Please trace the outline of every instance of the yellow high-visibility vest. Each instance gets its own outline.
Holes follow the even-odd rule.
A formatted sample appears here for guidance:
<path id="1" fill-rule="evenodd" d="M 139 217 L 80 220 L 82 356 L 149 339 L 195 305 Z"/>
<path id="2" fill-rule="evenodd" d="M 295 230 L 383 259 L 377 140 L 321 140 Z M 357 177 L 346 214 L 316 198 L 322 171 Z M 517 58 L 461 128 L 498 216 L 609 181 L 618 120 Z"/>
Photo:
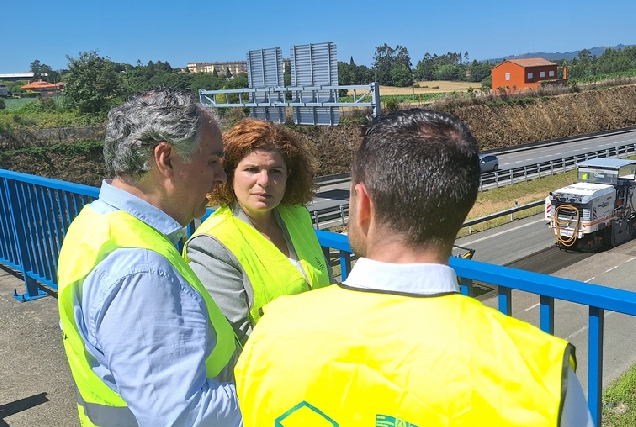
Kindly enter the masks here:
<path id="1" fill-rule="evenodd" d="M 329 276 L 323 252 L 311 224 L 308 211 L 302 206 L 281 206 L 276 207 L 284 222 L 299 260 L 308 280 L 299 271 L 274 244 L 265 238 L 254 227 L 235 217 L 228 206 L 223 206 L 218 209 L 198 227 L 193 235 L 206 234 L 213 236 L 226 246 L 235 256 L 249 279 L 254 291 L 254 302 L 250 310 L 250 317 L 254 325 L 259 320 L 261 307 L 282 295 L 291 295 L 301 293 L 313 288 L 321 288 L 329 285 Z"/>
<path id="2" fill-rule="evenodd" d="M 137 426 L 137 421 L 124 400 L 95 374 L 90 366 L 90 360 L 94 358 L 86 351 L 84 342 L 78 330 L 74 314 L 74 300 L 77 296 L 87 275 L 107 256 L 118 248 L 144 248 L 164 256 L 192 287 L 200 293 L 206 304 L 209 319 L 216 332 L 217 343 L 206 362 L 207 377 L 213 378 L 218 375 L 230 360 L 236 348 L 236 342 L 232 328 L 189 266 L 185 262 L 174 245 L 158 231 L 124 211 L 118 211 L 104 215 L 97 213 L 87 205 L 74 220 L 68 230 L 59 256 L 58 271 L 59 310 L 63 332 L 64 346 L 77 389 L 78 405 L 80 420 L 83 426 L 115 425 L 120 426 Z"/>
<path id="3" fill-rule="evenodd" d="M 558 426 L 567 384 L 568 362 L 574 364 L 571 345 L 532 326 L 484 306 L 476 300 L 457 294 L 421 297 L 345 289 L 338 285 L 300 295 L 279 298 L 265 307 L 265 314 L 250 336 L 235 369 L 238 396 L 246 427 L 261 426 L 400 426 L 437 427 L 482 426 L 553 427 Z"/>

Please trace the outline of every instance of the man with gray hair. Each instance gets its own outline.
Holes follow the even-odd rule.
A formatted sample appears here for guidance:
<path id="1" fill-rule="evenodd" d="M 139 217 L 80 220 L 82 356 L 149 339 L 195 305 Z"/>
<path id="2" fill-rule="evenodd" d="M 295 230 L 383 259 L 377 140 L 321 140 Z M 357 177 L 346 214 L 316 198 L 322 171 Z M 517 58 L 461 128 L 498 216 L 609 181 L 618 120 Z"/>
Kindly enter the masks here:
<path id="1" fill-rule="evenodd" d="M 232 367 L 237 351 L 232 328 L 174 246 L 185 234 L 183 227 L 205 213 L 208 193 L 227 179 L 219 161 L 223 153 L 221 132 L 213 116 L 202 108 L 189 93 L 164 88 L 134 95 L 126 103 L 109 111 L 104 152 L 107 169 L 115 178 L 102 182 L 99 199 L 84 208 L 69 228 L 60 253 L 58 270 L 59 306 L 65 349 L 76 386 L 80 421 L 83 426 L 237 426 L 242 424 L 233 382 Z"/>

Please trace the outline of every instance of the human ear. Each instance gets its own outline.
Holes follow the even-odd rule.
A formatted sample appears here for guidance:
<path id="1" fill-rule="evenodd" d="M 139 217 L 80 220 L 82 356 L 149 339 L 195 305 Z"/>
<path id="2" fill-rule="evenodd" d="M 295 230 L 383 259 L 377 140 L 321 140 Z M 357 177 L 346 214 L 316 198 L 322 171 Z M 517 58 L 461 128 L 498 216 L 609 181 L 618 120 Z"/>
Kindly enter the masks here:
<path id="1" fill-rule="evenodd" d="M 155 163 L 159 172 L 167 176 L 171 176 L 174 174 L 173 163 L 173 158 L 175 153 L 171 145 L 165 141 L 160 143 L 153 149 L 153 155 Z"/>
<path id="2" fill-rule="evenodd" d="M 354 209 L 356 210 L 355 215 L 355 219 L 358 225 L 364 229 L 368 228 L 371 221 L 372 211 L 372 203 L 365 186 L 362 182 L 354 185 L 355 197 L 356 197 Z"/>

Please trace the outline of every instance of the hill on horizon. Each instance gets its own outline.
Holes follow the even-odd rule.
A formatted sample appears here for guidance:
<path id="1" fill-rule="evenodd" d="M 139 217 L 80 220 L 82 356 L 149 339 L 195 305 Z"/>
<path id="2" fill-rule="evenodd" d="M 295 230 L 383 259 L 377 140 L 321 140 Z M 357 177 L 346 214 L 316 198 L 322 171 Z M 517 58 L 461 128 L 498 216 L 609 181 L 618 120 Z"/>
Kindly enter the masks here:
<path id="1" fill-rule="evenodd" d="M 577 58 L 580 51 L 566 52 L 534 52 L 517 55 L 513 55 L 496 58 L 492 58 L 483 60 L 480 62 L 501 62 L 505 59 L 508 60 L 513 59 L 534 58 L 539 57 L 548 60 L 552 60 L 565 59 L 570 60 L 573 58 Z M 616 46 L 604 46 L 589 48 L 590 54 L 592 56 L 600 57 L 607 48 L 610 48 L 616 50 L 623 49 L 632 45 L 626 45 L 620 44 Z"/>

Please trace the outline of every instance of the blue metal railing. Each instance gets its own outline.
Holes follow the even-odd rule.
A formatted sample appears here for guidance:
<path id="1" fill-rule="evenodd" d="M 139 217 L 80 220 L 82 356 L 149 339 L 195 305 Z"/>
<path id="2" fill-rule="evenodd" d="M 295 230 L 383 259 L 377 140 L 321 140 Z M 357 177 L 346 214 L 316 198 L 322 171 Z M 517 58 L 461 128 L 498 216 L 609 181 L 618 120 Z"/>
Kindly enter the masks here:
<path id="1" fill-rule="evenodd" d="M 57 260 L 62 242 L 68 226 L 84 205 L 98 197 L 99 192 L 98 188 L 4 170 L 0 170 L 0 262 L 22 273 L 26 287 L 26 293 L 22 294 L 14 293 L 17 299 L 28 300 L 48 295 L 38 287 L 38 282 L 57 290 Z"/>
<path id="2" fill-rule="evenodd" d="M 84 205 L 98 197 L 98 188 L 8 171 L 0 169 L 0 262 L 21 273 L 25 279 L 26 293 L 14 295 L 22 301 L 38 298 L 48 294 L 42 291 L 38 282 L 56 290 L 57 258 L 68 226 Z M 590 410 L 596 425 L 600 427 L 602 386 L 604 311 L 612 311 L 636 316 L 636 293 L 602 286 L 457 258 L 451 258 L 450 264 L 461 278 L 461 292 L 472 297 L 473 280 L 497 286 L 499 310 L 505 314 L 512 314 L 512 289 L 540 295 L 540 328 L 549 333 L 554 333 L 554 299 L 568 301 L 588 307 L 589 338 L 588 353 L 588 398 Z M 337 251 L 343 280 L 349 275 L 352 263 L 351 249 L 345 235 L 317 230 L 317 236 L 326 254 L 332 256 L 329 249 Z"/>

